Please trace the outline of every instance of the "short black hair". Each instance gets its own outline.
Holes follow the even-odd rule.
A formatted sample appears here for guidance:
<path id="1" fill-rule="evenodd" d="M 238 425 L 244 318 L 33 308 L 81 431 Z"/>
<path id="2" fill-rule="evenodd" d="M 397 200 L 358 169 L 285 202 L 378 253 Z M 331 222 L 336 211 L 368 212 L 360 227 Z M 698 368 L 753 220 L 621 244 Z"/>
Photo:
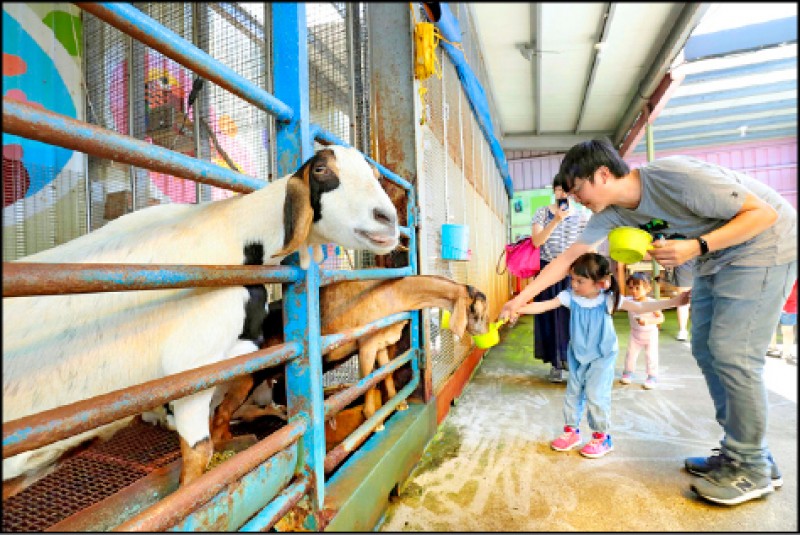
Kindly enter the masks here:
<path id="1" fill-rule="evenodd" d="M 557 173 L 554 178 L 553 181 L 552 186 L 554 190 L 558 187 L 562 188 L 566 193 L 567 190 L 566 185 L 566 181 L 565 181 L 563 176 L 561 173 Z"/>
<path id="2" fill-rule="evenodd" d="M 649 275 L 645 272 L 634 272 L 630 275 L 629 275 L 626 282 L 628 283 L 633 280 L 641 281 L 651 286 L 651 280 Z"/>
<path id="3" fill-rule="evenodd" d="M 585 179 L 593 183 L 593 173 L 602 166 L 606 166 L 613 175 L 617 178 L 627 175 L 631 170 L 608 139 L 594 139 L 576 144 L 567 152 L 561 164 L 558 174 L 564 178 L 564 190 L 569 193 L 574 186 L 576 178 Z"/>

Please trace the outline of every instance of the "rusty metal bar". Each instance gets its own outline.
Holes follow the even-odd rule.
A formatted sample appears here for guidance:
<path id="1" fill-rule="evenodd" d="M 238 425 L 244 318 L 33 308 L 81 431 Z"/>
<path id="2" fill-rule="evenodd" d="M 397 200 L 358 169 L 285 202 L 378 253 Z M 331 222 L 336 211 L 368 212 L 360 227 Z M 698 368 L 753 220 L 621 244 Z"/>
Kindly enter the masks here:
<path id="1" fill-rule="evenodd" d="M 259 189 L 267 185 L 264 181 L 152 144 L 97 126 L 3 97 L 2 132 L 71 149 L 98 157 L 200 182 L 225 189 L 246 193 Z"/>
<path id="2" fill-rule="evenodd" d="M 400 312 L 385 317 L 367 324 L 367 325 L 346 330 L 340 333 L 322 336 L 321 338 L 322 344 L 322 355 L 343 345 L 348 342 L 386 327 L 403 320 L 409 320 L 413 317 L 411 312 Z"/>
<path id="3" fill-rule="evenodd" d="M 281 121 L 288 122 L 294 120 L 294 110 L 226 65 L 187 41 L 174 32 L 143 13 L 132 5 L 127 3 L 90 3 L 76 2 L 75 5 L 142 43 L 149 46 L 224 89 L 272 115 Z"/>
<path id="4" fill-rule="evenodd" d="M 290 342 L 204 366 L 91 398 L 4 423 L 2 453 L 4 459 L 13 455 L 38 448 L 114 421 L 154 408 L 174 399 L 180 398 L 265 368 L 272 367 L 285 363 L 302 354 L 304 349 L 300 342 Z"/>
<path id="5" fill-rule="evenodd" d="M 258 513 L 248 522 L 238 529 L 239 531 L 246 532 L 259 532 L 268 530 L 277 522 L 287 514 L 291 508 L 303 498 L 312 484 L 307 476 L 300 476 L 296 482 L 288 486 L 279 494 L 274 498 L 272 502 Z"/>
<path id="6" fill-rule="evenodd" d="M 419 382 L 419 374 L 417 373 L 410 382 L 391 399 L 377 410 L 371 417 L 364 422 L 355 430 L 339 445 L 326 454 L 324 467 L 326 475 L 331 473 L 349 454 L 363 444 L 370 435 L 375 427 L 385 420 L 401 401 L 405 400 L 416 388 Z"/>
<path id="7" fill-rule="evenodd" d="M 416 356 L 417 350 L 411 349 L 401 356 L 391 360 L 390 363 L 382 367 L 363 378 L 354 385 L 336 394 L 331 396 L 325 400 L 325 419 L 329 418 L 337 414 L 353 401 L 387 377 L 391 373 L 398 369 Z"/>
<path id="8" fill-rule="evenodd" d="M 301 417 L 291 421 L 284 427 L 196 479 L 133 518 L 116 527 L 113 531 L 136 531 L 163 532 L 206 503 L 232 483 L 238 480 L 273 456 L 296 442 L 306 430 L 308 423 Z"/>
<path id="9" fill-rule="evenodd" d="M 3 262 L 3 298 L 40 295 L 53 295 L 179 288 L 232 286 L 278 282 L 294 282 L 302 279 L 302 272 L 299 268 L 286 266 L 167 265 L 149 264 L 95 264 Z"/>

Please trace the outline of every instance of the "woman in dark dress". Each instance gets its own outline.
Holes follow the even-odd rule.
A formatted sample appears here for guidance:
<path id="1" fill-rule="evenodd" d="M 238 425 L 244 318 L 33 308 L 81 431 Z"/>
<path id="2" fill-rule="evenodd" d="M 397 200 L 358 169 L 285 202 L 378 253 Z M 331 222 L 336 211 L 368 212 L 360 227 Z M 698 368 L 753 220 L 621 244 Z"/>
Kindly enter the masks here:
<path id="1" fill-rule="evenodd" d="M 541 269 L 575 242 L 585 227 L 588 217 L 577 210 L 568 199 L 561 176 L 557 174 L 552 184 L 556 202 L 538 209 L 533 218 L 531 238 L 534 245 L 540 248 Z M 536 315 L 534 319 L 534 339 L 535 357 L 552 365 L 548 379 L 556 383 L 564 381 L 563 372 L 566 368 L 570 321 L 568 308 L 559 307 L 551 311 Z M 569 276 L 548 288 L 535 297 L 534 301 L 545 301 L 553 298 L 560 292 L 569 287 Z"/>

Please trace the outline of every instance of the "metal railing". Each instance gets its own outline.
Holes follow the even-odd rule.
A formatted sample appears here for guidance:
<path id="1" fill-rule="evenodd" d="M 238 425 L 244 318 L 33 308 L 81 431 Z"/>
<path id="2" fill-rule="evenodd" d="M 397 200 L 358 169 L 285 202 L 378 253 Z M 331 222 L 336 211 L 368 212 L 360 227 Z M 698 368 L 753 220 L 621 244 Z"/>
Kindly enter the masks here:
<path id="1" fill-rule="evenodd" d="M 3 425 L 3 458 L 29 451 L 268 367 L 286 365 L 289 422 L 284 427 L 217 467 L 117 527 L 121 530 L 163 531 L 181 522 L 204 522 L 190 517 L 192 513 L 226 492 L 227 487 L 301 440 L 295 476 L 271 501 L 260 500 L 258 510 L 241 529 L 251 531 L 268 529 L 307 494 L 318 513 L 324 502 L 324 477 L 405 399 L 419 385 L 419 312 L 404 312 L 338 334 L 320 335 L 319 287 L 339 280 L 386 279 L 417 274 L 413 185 L 370 159 L 385 177 L 405 189 L 408 196 L 408 226 L 400 229 L 409 239 L 409 267 L 352 271 L 322 270 L 313 261 L 306 271 L 293 266 L 260 266 L 3 263 L 3 297 L 226 286 L 280 282 L 285 284 L 284 301 L 286 309 L 285 343 L 22 418 Z M 298 76 L 276 85 L 276 93 L 286 96 L 283 100 L 269 94 L 127 3 L 76 3 L 80 7 L 277 118 L 277 142 L 279 175 L 292 171 L 312 155 L 314 139 L 323 144 L 347 144 L 308 122 L 307 56 L 305 52 L 305 8 L 303 4 L 273 4 L 275 69 L 300 65 Z M 245 193 L 262 187 L 266 184 L 246 175 L 86 123 L 4 98 L 2 131 L 123 163 Z M 411 350 L 347 389 L 324 401 L 322 390 L 321 354 L 345 343 L 398 322 L 411 320 Z M 326 457 L 323 422 L 400 367 L 411 362 L 413 380 Z"/>

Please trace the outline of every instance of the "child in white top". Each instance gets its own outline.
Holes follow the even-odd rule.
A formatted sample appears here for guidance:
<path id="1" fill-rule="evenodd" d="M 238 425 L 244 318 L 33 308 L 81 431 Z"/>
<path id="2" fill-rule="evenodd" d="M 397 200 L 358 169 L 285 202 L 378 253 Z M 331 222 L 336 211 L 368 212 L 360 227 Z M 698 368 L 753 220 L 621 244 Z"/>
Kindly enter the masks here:
<path id="1" fill-rule="evenodd" d="M 618 353 L 618 343 L 612 317 L 618 305 L 620 309 L 640 314 L 678 306 L 689 302 L 690 292 L 686 292 L 670 300 L 643 302 L 619 299 L 619 287 L 611 272 L 608 260 L 599 254 L 589 252 L 582 255 L 573 262 L 570 269 L 570 289 L 562 291 L 554 298 L 546 301 L 529 303 L 517 309 L 522 314 L 537 314 L 563 306 L 570 309 L 570 340 L 567 353 L 569 365 L 569 372 L 563 410 L 565 422 L 564 433 L 550 443 L 553 450 L 567 451 L 581 445 L 579 426 L 584 410 L 588 405 L 588 423 L 593 432 L 591 441 L 581 448 L 580 452 L 584 457 L 594 458 L 601 457 L 613 450 L 609 429 L 611 394 L 614 377 L 614 367 Z"/>
<path id="2" fill-rule="evenodd" d="M 638 314 L 632 311 L 628 311 L 628 316 L 631 328 L 623 373 L 620 380 L 621 384 L 630 384 L 640 350 L 645 347 L 646 355 L 646 369 L 647 377 L 643 385 L 644 389 L 652 389 L 657 387 L 658 363 L 658 340 L 659 332 L 658 325 L 664 322 L 664 315 L 658 311 Z M 651 288 L 650 277 L 644 272 L 635 272 L 628 277 L 626 284 L 631 296 L 624 299 L 637 302 L 655 301 L 647 296 Z"/>

